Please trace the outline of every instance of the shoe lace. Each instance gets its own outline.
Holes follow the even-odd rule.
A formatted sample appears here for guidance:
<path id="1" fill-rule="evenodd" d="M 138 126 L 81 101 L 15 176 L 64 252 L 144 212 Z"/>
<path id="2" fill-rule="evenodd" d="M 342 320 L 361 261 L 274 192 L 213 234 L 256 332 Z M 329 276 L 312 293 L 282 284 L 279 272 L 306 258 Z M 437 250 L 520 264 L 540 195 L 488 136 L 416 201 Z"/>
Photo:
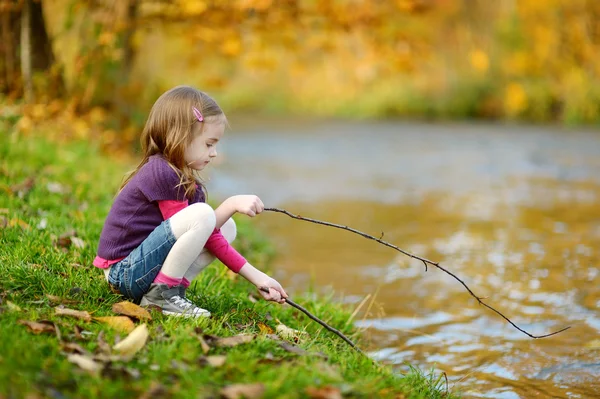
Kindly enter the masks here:
<path id="1" fill-rule="evenodd" d="M 171 302 L 180 307 L 186 310 L 187 310 L 194 305 L 188 300 L 179 296 L 174 296 L 170 298 Z"/>
<path id="2" fill-rule="evenodd" d="M 176 296 L 175 296 L 171 298 L 171 299 L 174 304 L 182 308 L 186 311 L 190 311 L 192 313 L 202 312 L 202 309 L 198 307 L 192 302 L 188 299 L 184 297 Z"/>

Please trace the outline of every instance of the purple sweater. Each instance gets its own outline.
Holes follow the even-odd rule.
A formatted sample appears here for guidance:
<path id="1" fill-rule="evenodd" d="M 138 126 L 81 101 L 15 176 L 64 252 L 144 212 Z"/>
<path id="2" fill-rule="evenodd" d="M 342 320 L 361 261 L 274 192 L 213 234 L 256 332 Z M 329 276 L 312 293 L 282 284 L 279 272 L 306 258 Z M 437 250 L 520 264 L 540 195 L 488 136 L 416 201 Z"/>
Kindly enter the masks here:
<path id="1" fill-rule="evenodd" d="M 127 184 L 116 198 L 110 210 L 101 233 L 97 255 L 101 258 L 109 260 L 123 258 L 140 245 L 143 240 L 158 226 L 163 222 L 163 217 L 158 205 L 157 201 L 166 200 L 185 201 L 185 189 L 178 186 L 180 179 L 164 158 L 160 155 L 152 155 L 149 160 Z M 204 193 L 198 187 L 193 199 L 190 204 L 205 201 Z"/>

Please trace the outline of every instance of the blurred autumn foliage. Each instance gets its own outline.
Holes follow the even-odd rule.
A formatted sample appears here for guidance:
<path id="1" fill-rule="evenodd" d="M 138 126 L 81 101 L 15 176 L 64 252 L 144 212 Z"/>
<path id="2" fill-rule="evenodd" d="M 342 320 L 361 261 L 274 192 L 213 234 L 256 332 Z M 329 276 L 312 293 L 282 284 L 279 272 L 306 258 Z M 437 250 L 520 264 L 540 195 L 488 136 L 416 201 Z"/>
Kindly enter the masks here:
<path id="1" fill-rule="evenodd" d="M 191 84 L 213 94 L 226 111 L 356 117 L 492 118 L 571 123 L 597 123 L 600 119 L 600 1 L 596 0 L 344 0 L 231 0 L 0 0 L 1 35 L 0 90 L 3 104 L 25 104 L 26 116 L 18 120 L 22 130 L 47 117 L 65 116 L 65 128 L 87 135 L 91 125 L 101 124 L 100 132 L 112 139 L 119 137 L 133 138 L 155 97 L 176 84 Z M 87 114 L 80 127 L 71 126 L 70 116 Z"/>

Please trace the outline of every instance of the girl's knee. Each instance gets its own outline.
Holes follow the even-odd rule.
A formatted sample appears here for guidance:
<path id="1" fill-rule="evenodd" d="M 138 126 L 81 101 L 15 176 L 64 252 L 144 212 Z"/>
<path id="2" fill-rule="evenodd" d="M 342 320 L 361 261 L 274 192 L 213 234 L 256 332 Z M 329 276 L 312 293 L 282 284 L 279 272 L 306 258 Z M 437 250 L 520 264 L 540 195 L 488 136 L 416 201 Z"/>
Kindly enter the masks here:
<path id="1" fill-rule="evenodd" d="M 209 235 L 214 230 L 216 223 L 216 217 L 213 209 L 208 205 L 204 203 L 195 203 L 178 212 L 170 218 L 170 222 L 171 228 L 176 239 L 178 239 L 187 232 L 192 230 L 196 231 L 201 230 L 207 232 Z"/>
<path id="2" fill-rule="evenodd" d="M 208 204 L 204 203 L 196 203 L 186 207 L 189 211 L 189 215 L 190 221 L 194 227 L 207 227 L 213 230 L 216 224 L 216 216 L 214 211 Z"/>
<path id="3" fill-rule="evenodd" d="M 237 233 L 237 230 L 235 222 L 232 218 L 229 218 L 223 225 L 220 230 L 222 234 L 229 243 L 233 242 L 236 237 Z"/>

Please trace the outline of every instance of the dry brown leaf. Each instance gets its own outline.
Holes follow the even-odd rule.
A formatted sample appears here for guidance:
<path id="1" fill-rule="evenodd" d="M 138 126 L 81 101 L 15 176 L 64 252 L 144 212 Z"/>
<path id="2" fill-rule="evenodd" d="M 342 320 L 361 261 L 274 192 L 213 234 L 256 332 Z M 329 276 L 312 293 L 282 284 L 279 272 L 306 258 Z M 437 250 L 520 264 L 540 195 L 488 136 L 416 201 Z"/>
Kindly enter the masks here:
<path id="1" fill-rule="evenodd" d="M 198 361 L 202 365 L 209 365 L 213 367 L 220 367 L 224 365 L 226 360 L 226 356 L 218 355 L 214 355 L 216 356 L 201 356 Z"/>
<path id="2" fill-rule="evenodd" d="M 47 321 L 35 321 L 19 320 L 18 323 L 27 326 L 29 330 L 35 334 L 46 333 L 55 333 L 55 326 L 53 322 Z"/>
<path id="3" fill-rule="evenodd" d="M 77 236 L 77 232 L 74 230 L 70 230 L 57 237 L 55 245 L 62 248 L 67 248 L 71 246 L 76 248 L 83 249 L 86 244 L 82 239 Z"/>
<path id="4" fill-rule="evenodd" d="M 119 353 L 124 360 L 130 360 L 145 344 L 148 338 L 149 334 L 148 329 L 146 324 L 141 324 L 130 333 L 125 339 L 121 341 L 112 348 Z"/>
<path id="5" fill-rule="evenodd" d="M 127 301 L 124 301 L 117 303 L 112 306 L 112 311 L 116 313 L 135 318 L 139 320 L 152 320 L 150 313 L 145 309 L 131 302 Z"/>
<path id="6" fill-rule="evenodd" d="M 74 317 L 83 320 L 87 322 L 91 321 L 92 319 L 91 315 L 86 311 L 83 311 L 66 308 L 58 306 L 59 307 L 55 307 L 55 314 L 61 316 L 65 316 Z"/>
<path id="7" fill-rule="evenodd" d="M 111 353 L 111 349 L 107 342 L 104 339 L 104 331 L 100 331 L 100 332 L 97 337 L 98 348 L 101 353 L 109 354 Z"/>
<path id="8" fill-rule="evenodd" d="M 260 398 L 263 396 L 265 389 L 264 385 L 261 383 L 256 383 L 252 384 L 236 384 L 230 385 L 221 389 L 220 394 L 227 399 L 239 399 L 243 398 L 250 399 Z"/>
<path id="9" fill-rule="evenodd" d="M 275 332 L 272 328 L 265 324 L 261 322 L 259 322 L 258 325 L 260 332 L 264 334 L 272 334 Z"/>
<path id="10" fill-rule="evenodd" d="M 252 341 L 256 336 L 252 334 L 240 334 L 232 337 L 216 338 L 214 341 L 214 345 L 220 347 L 233 347 L 242 344 L 248 343 Z"/>
<path id="11" fill-rule="evenodd" d="M 31 191 L 35 183 L 35 179 L 32 175 L 23 181 L 10 187 L 9 189 L 11 193 L 15 194 L 20 198 L 22 198 Z"/>
<path id="12" fill-rule="evenodd" d="M 112 328 L 121 332 L 130 333 L 135 329 L 135 325 L 132 320 L 128 317 L 124 316 L 107 316 L 105 317 L 95 317 L 94 320 L 95 320 L 108 325 Z"/>
<path id="13" fill-rule="evenodd" d="M 62 343 L 61 348 L 62 346 L 62 350 L 68 353 L 75 353 L 85 355 L 89 354 L 88 353 L 85 349 L 78 344 L 73 342 L 68 342 L 66 343 Z"/>
<path id="14" fill-rule="evenodd" d="M 92 374 L 98 374 L 104 367 L 104 365 L 95 361 L 91 358 L 87 356 L 78 354 L 71 354 L 67 356 L 67 360 L 77 365 L 82 369 L 91 373 Z"/>
<path id="15" fill-rule="evenodd" d="M 332 386 L 325 386 L 323 387 L 307 387 L 306 392 L 310 398 L 315 399 L 342 399 L 341 391 L 337 388 Z"/>

